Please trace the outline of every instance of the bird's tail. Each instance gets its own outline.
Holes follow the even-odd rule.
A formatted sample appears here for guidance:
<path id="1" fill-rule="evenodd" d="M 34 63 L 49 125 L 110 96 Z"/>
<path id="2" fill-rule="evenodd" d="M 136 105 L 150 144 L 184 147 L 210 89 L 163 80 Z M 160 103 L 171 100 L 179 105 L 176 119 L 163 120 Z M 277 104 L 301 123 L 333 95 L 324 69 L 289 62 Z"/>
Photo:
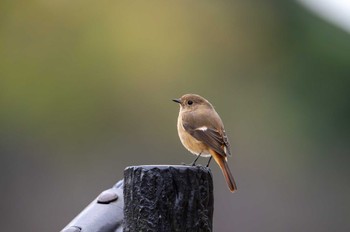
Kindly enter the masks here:
<path id="1" fill-rule="evenodd" d="M 214 159 L 218 164 L 225 178 L 229 188 L 231 192 L 233 192 L 237 190 L 237 187 L 231 172 L 229 168 L 228 164 L 226 160 L 223 156 L 212 150 L 210 150 L 210 152 Z"/>

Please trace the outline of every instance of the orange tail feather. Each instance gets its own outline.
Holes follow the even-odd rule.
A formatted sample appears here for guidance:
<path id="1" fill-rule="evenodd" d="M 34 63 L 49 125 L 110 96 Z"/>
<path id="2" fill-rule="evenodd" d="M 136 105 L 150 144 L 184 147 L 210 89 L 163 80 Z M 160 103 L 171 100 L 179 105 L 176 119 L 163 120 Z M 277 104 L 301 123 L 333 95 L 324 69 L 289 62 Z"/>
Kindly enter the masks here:
<path id="1" fill-rule="evenodd" d="M 233 192 L 237 190 L 237 187 L 231 172 L 227 163 L 227 162 L 223 156 L 212 150 L 210 150 L 210 152 L 212 156 L 219 166 L 225 178 L 229 188 L 231 192 Z"/>

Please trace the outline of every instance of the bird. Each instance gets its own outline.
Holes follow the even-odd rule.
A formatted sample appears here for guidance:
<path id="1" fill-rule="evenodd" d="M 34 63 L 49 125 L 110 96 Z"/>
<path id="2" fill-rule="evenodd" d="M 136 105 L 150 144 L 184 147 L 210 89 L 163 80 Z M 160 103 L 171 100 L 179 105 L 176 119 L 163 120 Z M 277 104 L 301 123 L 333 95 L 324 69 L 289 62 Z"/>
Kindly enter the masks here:
<path id="1" fill-rule="evenodd" d="M 230 191 L 233 192 L 237 190 L 236 184 L 227 162 L 227 157 L 231 155 L 231 147 L 225 131 L 223 123 L 219 115 L 215 110 L 213 106 L 209 101 L 197 94 L 186 94 L 178 98 L 172 100 L 180 105 L 180 108 L 177 123 L 177 128 L 179 137 L 184 147 L 193 154 L 198 157 L 190 164 L 194 166 L 199 157 L 210 157 L 207 166 L 208 168 L 213 157 L 219 166 L 224 176 Z"/>

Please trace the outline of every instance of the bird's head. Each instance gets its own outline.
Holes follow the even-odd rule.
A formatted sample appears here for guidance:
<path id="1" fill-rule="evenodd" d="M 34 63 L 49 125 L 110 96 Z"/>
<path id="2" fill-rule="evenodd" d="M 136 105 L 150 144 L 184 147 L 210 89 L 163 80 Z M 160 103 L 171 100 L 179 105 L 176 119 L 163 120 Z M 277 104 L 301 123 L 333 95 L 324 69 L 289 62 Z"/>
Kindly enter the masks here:
<path id="1" fill-rule="evenodd" d="M 173 101 L 180 104 L 180 108 L 181 110 L 190 111 L 197 109 L 213 108 L 213 106 L 204 98 L 196 94 L 186 94 L 181 97 L 177 99 L 173 99 Z"/>

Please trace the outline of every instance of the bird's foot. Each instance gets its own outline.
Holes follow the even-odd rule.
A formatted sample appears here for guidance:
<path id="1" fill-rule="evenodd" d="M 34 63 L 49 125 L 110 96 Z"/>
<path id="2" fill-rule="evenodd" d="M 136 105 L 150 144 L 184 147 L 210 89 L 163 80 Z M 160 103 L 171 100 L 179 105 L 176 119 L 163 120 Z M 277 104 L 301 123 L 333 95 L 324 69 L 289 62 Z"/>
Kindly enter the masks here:
<path id="1" fill-rule="evenodd" d="M 188 166 L 198 166 L 196 164 L 192 162 L 193 163 L 188 164 L 183 162 L 181 162 L 181 165 Z"/>

